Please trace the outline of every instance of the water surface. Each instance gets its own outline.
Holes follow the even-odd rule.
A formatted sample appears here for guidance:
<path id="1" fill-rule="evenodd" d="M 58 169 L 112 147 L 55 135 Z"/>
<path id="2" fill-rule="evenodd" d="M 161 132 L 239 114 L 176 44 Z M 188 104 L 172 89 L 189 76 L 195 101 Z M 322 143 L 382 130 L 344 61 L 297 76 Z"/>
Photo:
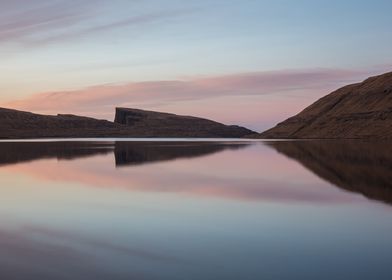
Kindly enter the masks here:
<path id="1" fill-rule="evenodd" d="M 390 279 L 391 271 L 389 262 L 392 257 L 392 147 L 388 143 L 356 141 L 283 141 L 257 142 L 235 141 L 131 141 L 96 141 L 0 142 L 0 277 L 4 279 L 235 279 Z"/>

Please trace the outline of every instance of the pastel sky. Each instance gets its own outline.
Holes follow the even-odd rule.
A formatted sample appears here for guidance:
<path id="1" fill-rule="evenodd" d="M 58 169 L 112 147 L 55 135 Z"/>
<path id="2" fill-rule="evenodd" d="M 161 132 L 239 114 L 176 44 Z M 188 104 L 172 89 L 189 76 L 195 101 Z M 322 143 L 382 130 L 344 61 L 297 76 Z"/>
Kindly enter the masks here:
<path id="1" fill-rule="evenodd" d="M 297 112 L 320 97 L 345 84 L 360 81 L 369 76 L 392 70 L 391 1 L 373 0 L 328 0 L 202 0 L 194 1 L 172 0 L 0 0 L 0 106 L 51 114 L 60 113 L 82 114 L 100 118 L 113 119 L 114 106 L 126 106 L 207 117 L 227 123 L 236 123 L 258 130 L 267 128 Z"/>

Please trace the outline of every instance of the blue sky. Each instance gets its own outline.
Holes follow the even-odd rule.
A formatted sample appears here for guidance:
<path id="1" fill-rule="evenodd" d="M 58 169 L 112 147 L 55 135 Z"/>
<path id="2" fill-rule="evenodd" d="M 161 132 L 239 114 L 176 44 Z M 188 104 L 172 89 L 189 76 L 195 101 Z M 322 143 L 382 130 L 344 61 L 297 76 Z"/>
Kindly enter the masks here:
<path id="1" fill-rule="evenodd" d="M 115 0 L 111 1 L 95 0 L 77 0 L 73 1 L 57 0 L 2 0 L 0 4 L 0 51 L 2 79 L 0 83 L 0 101 L 4 102 L 16 99 L 22 99 L 41 92 L 74 91 L 93 86 L 112 84 L 123 84 L 152 81 L 185 80 L 249 73 L 276 71 L 317 71 L 321 69 L 358 71 L 362 74 L 351 77 L 343 82 L 364 78 L 365 74 L 375 74 L 388 69 L 391 64 L 391 52 L 392 38 L 390 28 L 392 21 L 392 1 L 320 1 L 300 0 L 294 1 L 210 0 L 190 1 L 168 0 Z M 342 79 L 338 79 L 326 91 L 342 84 Z"/>

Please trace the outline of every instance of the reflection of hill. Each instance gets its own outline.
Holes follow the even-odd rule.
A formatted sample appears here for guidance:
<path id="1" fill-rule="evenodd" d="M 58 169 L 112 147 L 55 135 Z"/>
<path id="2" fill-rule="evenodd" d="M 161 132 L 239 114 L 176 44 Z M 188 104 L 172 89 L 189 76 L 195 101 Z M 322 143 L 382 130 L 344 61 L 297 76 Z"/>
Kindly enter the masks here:
<path id="1" fill-rule="evenodd" d="M 6 165 L 42 159 L 54 158 L 61 159 L 74 159 L 82 157 L 87 157 L 102 154 L 114 153 L 116 161 L 116 166 L 135 165 L 151 162 L 165 161 L 180 158 L 185 158 L 196 157 L 210 154 L 228 149 L 242 148 L 247 144 L 230 144 L 215 142 L 119 142 L 115 143 L 111 142 L 4 142 L 0 144 L 0 165 Z"/>
<path id="2" fill-rule="evenodd" d="M 392 203 L 392 145 L 388 142 L 373 142 L 344 140 L 342 141 L 305 141 L 283 142 L 271 142 L 268 144 L 274 148 L 279 152 L 297 161 L 320 177 L 341 188 L 350 191 L 360 193 L 371 199 Z"/>
<path id="3" fill-rule="evenodd" d="M 48 158 L 69 159 L 92 156 L 98 154 L 107 154 L 113 150 L 113 143 L 108 142 L 104 143 L 94 142 L 96 143 L 82 142 L 4 142 L 0 144 L 0 165 L 5 165 Z"/>
<path id="4" fill-rule="evenodd" d="M 126 142 L 117 142 L 115 148 L 116 166 L 135 165 L 154 162 L 165 161 L 181 158 L 189 158 L 202 156 L 215 153 L 227 149 L 235 149 L 247 146 L 247 144 L 230 144 L 215 142 L 136 142 L 132 143 Z"/>

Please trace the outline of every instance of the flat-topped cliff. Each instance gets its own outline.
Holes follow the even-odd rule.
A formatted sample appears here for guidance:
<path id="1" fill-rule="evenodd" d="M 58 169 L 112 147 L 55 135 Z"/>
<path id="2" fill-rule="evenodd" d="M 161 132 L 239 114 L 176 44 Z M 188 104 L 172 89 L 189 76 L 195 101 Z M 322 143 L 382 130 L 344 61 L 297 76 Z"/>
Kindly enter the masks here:
<path id="1" fill-rule="evenodd" d="M 135 131 L 147 131 L 151 133 L 151 136 L 169 137 L 173 135 L 180 137 L 207 137 L 240 138 L 254 133 L 254 132 L 246 128 L 234 125 L 225 125 L 221 123 L 206 119 L 190 116 L 183 116 L 174 114 L 151 111 L 139 110 L 140 109 L 117 108 L 116 111 L 115 123 L 125 125 Z"/>

